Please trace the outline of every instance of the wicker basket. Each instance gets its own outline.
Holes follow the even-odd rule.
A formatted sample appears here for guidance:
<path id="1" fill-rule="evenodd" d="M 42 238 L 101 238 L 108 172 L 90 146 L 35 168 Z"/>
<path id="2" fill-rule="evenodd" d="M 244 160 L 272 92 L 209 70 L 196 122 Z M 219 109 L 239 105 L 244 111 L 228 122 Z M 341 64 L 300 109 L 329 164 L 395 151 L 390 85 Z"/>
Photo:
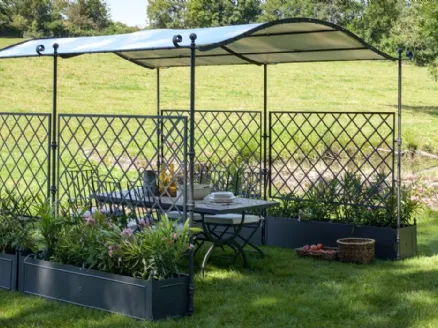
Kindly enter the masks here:
<path id="1" fill-rule="evenodd" d="M 366 238 L 346 238 L 337 240 L 337 242 L 339 249 L 339 258 L 341 262 L 355 263 L 360 264 L 368 264 L 372 262 L 375 258 L 375 240 Z"/>
<path id="2" fill-rule="evenodd" d="M 297 255 L 301 256 L 302 257 L 311 257 L 317 259 L 325 260 L 330 261 L 334 261 L 338 259 L 338 248 L 336 247 L 324 247 L 323 249 L 319 251 L 309 250 L 305 250 L 302 248 L 296 248 L 295 250 Z M 325 251 L 329 251 L 330 252 L 325 252 Z"/>

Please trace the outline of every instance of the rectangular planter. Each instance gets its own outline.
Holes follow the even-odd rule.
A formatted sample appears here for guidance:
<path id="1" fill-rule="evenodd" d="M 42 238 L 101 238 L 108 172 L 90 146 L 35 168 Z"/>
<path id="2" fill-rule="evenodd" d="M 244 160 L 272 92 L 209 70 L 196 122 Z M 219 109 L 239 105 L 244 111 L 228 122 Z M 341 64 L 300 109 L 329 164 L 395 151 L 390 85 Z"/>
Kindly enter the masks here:
<path id="1" fill-rule="evenodd" d="M 17 290 L 17 270 L 18 260 L 17 255 L 0 254 L 0 289 L 5 289 L 14 291 Z"/>
<path id="2" fill-rule="evenodd" d="M 337 246 L 336 239 L 351 237 L 371 238 L 376 240 L 376 258 L 393 260 L 397 258 L 397 247 L 396 238 L 397 230 L 392 228 L 388 228 L 365 226 L 355 226 L 352 224 L 347 224 L 317 221 L 299 221 L 295 219 L 267 217 L 266 222 L 266 245 L 271 246 L 290 248 L 297 248 L 307 244 L 314 244 L 321 243 L 327 246 Z M 400 228 L 400 257 L 405 258 L 415 256 L 417 252 L 417 230 L 415 225 L 406 227 Z"/>
<path id="3" fill-rule="evenodd" d="M 73 266 L 22 257 L 20 261 L 19 280 L 19 290 L 25 293 L 87 307 L 125 315 L 138 319 L 155 320 L 171 317 L 181 317 L 187 313 L 188 305 L 188 294 L 189 277 L 185 276 L 159 281 L 154 280 L 150 281 L 92 270 L 85 270 Z"/>

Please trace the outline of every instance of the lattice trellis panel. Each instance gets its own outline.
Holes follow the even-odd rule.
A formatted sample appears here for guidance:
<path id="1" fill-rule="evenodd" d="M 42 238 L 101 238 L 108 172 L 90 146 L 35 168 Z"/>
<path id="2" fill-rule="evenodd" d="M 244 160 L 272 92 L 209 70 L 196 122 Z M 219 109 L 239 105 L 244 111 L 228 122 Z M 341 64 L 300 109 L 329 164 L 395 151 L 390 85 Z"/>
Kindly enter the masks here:
<path id="1" fill-rule="evenodd" d="M 59 168 L 58 172 L 59 190 L 59 199 L 61 203 L 67 200 L 80 198 L 87 199 L 94 193 L 114 193 L 144 186 L 148 178 L 148 185 L 157 185 L 157 189 L 153 191 L 155 203 L 152 207 L 164 212 L 177 210 L 175 203 L 183 203 L 184 192 L 178 193 L 177 197 L 172 198 L 173 206 L 162 207 L 161 200 L 165 197 L 174 196 L 173 191 L 166 187 L 161 188 L 164 184 L 159 178 L 160 173 L 165 169 L 169 179 L 165 186 L 176 185 L 180 191 L 186 190 L 186 163 L 187 142 L 186 144 L 187 122 L 186 117 L 123 116 L 101 115 L 59 115 Z M 170 168 L 174 168 L 174 174 L 170 175 Z M 147 174 L 153 173 L 152 180 Z M 126 195 L 126 202 L 130 201 Z M 161 147 L 161 142 L 166 147 Z"/>
<path id="2" fill-rule="evenodd" d="M 260 170 L 261 146 L 261 112 L 231 111 L 196 111 L 195 116 L 195 140 L 196 162 L 204 164 L 209 164 L 217 170 L 227 168 L 234 164 L 238 163 L 252 170 Z M 163 113 L 170 114 L 170 113 L 188 117 L 190 111 L 180 110 L 182 111 L 164 110 Z"/>
<path id="3" fill-rule="evenodd" d="M 197 111 L 195 113 L 195 134 L 196 172 L 201 170 L 210 172 L 215 175 L 220 175 L 224 177 L 214 189 L 223 189 L 226 184 L 223 180 L 228 178 L 228 172 L 238 171 L 256 174 L 261 174 L 261 112 L 245 111 Z M 163 110 L 162 112 L 166 114 L 189 116 L 189 111 L 185 110 Z"/>
<path id="4" fill-rule="evenodd" d="M 43 199 L 48 198 L 49 188 L 49 155 L 51 118 L 50 114 L 22 114 L 0 113 L 0 191 L 3 195 L 7 192 L 13 192 L 17 198 L 23 200 L 27 205 L 24 215 L 33 215 L 32 206 L 35 199 L 38 195 Z"/>
<path id="5" fill-rule="evenodd" d="M 270 196 L 278 198 L 292 196 L 299 199 L 308 199 L 319 193 L 321 197 L 329 192 L 331 202 L 336 203 L 373 206 L 385 206 L 394 188 L 394 137 L 395 118 L 394 113 L 316 112 L 270 112 Z"/>

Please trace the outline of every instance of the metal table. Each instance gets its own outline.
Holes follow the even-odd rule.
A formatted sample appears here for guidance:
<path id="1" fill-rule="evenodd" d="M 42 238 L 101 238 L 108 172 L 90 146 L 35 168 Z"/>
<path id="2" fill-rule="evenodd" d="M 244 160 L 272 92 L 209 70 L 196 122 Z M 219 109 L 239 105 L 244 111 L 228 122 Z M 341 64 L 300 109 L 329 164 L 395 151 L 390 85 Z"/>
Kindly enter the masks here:
<path id="1" fill-rule="evenodd" d="M 203 233 L 208 241 L 212 242 L 212 246 L 208 250 L 204 257 L 201 272 L 202 276 L 204 275 L 206 263 L 210 255 L 215 247 L 220 247 L 229 246 L 236 252 L 236 256 L 240 254 L 243 259 L 245 268 L 247 265 L 247 258 L 244 250 L 244 246 L 249 243 L 249 239 L 243 246 L 237 242 L 237 238 L 243 239 L 240 234 L 244 226 L 249 225 L 245 223 L 245 215 L 248 211 L 261 210 L 277 206 L 278 202 L 243 198 L 235 198 L 232 203 L 222 204 L 217 204 L 209 202 L 203 200 L 195 201 L 194 212 L 201 214 L 201 220 L 194 222 L 202 226 Z M 144 197 L 138 199 L 138 191 L 133 190 L 116 191 L 118 192 L 96 194 L 91 196 L 101 203 L 109 203 L 123 205 L 130 205 L 140 207 L 146 206 L 152 208 L 165 209 L 177 209 L 183 211 L 184 205 L 182 200 L 176 200 L 170 197 L 151 197 L 150 201 L 145 201 Z M 233 213 L 239 213 L 242 215 L 239 223 L 228 224 L 225 219 L 223 223 L 218 223 L 216 218 L 215 223 L 205 222 L 205 215 L 235 214 Z M 226 226 L 225 232 L 218 233 L 215 229 L 220 226 Z M 229 227 L 233 227 L 233 231 L 225 238 L 226 233 Z M 251 244 L 251 246 L 255 248 L 263 255 L 261 250 Z"/>

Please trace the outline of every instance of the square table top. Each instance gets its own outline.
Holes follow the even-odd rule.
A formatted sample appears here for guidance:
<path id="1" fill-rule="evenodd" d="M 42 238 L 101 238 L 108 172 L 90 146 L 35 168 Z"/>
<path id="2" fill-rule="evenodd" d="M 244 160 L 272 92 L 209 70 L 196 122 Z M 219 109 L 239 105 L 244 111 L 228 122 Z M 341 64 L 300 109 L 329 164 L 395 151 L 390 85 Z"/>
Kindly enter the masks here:
<path id="1" fill-rule="evenodd" d="M 97 193 L 92 196 L 94 198 L 98 201 L 103 203 L 124 204 L 131 204 L 137 207 L 146 206 L 153 208 L 155 207 L 165 209 L 176 209 L 183 210 L 184 205 L 181 197 L 178 199 L 170 197 L 151 197 L 151 201 L 146 201 L 146 199 L 138 199 L 138 193 L 133 190 L 124 190 L 108 193 Z M 226 203 L 222 204 L 214 203 L 204 200 L 195 200 L 194 212 L 202 214 L 208 214 L 212 215 L 219 214 L 238 213 L 252 210 L 272 208 L 279 205 L 279 202 L 244 198 L 235 198 L 232 203 Z"/>

